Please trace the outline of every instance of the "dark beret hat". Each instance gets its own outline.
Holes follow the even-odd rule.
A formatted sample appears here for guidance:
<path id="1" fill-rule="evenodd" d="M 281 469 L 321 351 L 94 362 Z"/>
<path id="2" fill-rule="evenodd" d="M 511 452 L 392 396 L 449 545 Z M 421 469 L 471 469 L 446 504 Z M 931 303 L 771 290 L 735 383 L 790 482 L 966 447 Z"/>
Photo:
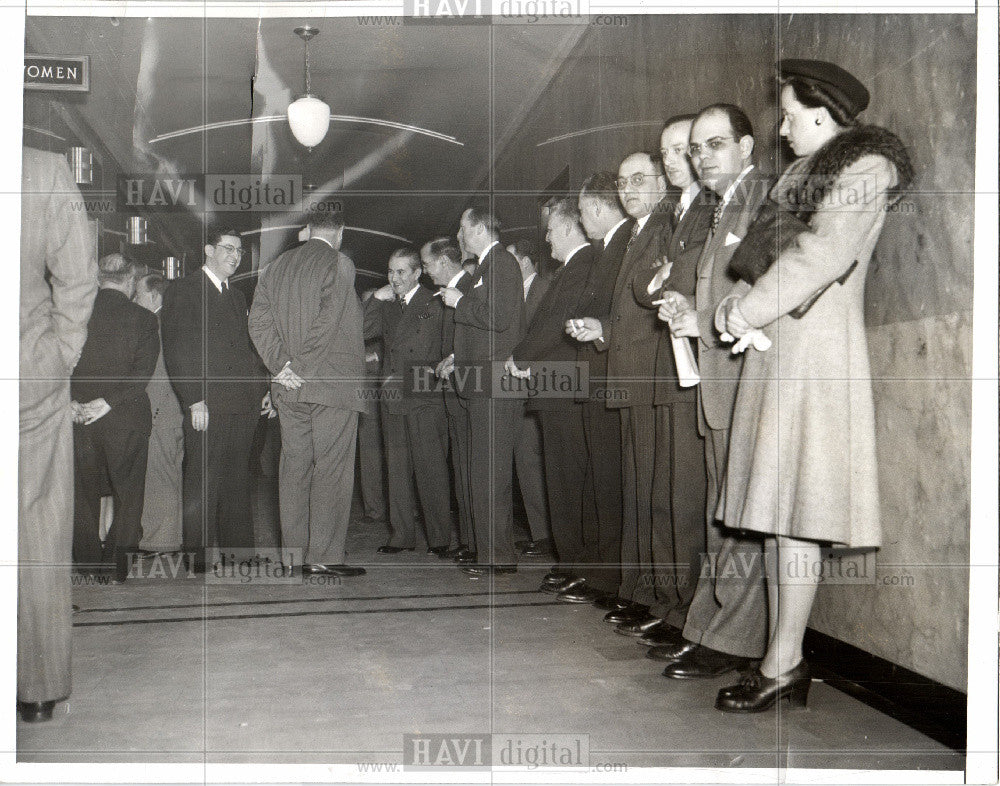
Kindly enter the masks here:
<path id="1" fill-rule="evenodd" d="M 851 74 L 835 64 L 823 61 L 800 59 L 783 59 L 777 62 L 778 75 L 783 78 L 795 78 L 816 83 L 826 90 L 846 108 L 853 117 L 861 113 L 869 104 L 870 94 L 863 84 Z"/>

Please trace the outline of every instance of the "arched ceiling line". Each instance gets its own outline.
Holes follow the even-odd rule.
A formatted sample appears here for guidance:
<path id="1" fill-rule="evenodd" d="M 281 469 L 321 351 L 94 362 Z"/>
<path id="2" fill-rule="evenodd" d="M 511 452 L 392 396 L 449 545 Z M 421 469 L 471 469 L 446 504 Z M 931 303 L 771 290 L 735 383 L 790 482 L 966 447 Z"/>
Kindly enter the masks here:
<path id="1" fill-rule="evenodd" d="M 268 123 L 288 120 L 286 114 L 280 114 L 249 118 L 214 122 L 177 130 L 156 136 L 149 140 L 150 145 L 173 139 L 203 132 L 259 123 Z M 408 131 L 459 146 L 466 145 L 452 136 L 417 126 L 374 118 L 331 114 L 331 122 L 357 123 L 371 125 L 399 130 Z"/>

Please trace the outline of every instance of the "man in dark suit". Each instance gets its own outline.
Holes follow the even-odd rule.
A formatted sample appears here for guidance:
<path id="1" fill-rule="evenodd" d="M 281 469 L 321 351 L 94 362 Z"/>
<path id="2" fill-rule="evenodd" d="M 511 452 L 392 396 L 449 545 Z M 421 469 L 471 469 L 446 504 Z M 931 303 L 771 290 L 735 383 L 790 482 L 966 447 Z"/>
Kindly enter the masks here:
<path id="1" fill-rule="evenodd" d="M 69 379 L 86 339 L 88 322 L 97 289 L 94 244 L 80 196 L 64 156 L 25 147 L 22 157 L 19 373 L 17 637 L 17 709 L 25 723 L 50 720 L 55 703 L 69 696 L 71 685 L 71 595 L 70 566 L 73 529 L 73 432 Z"/>
<path id="2" fill-rule="evenodd" d="M 701 572 L 688 613 L 681 641 L 654 647 L 648 656 L 668 662 L 663 675 L 676 678 L 711 678 L 744 666 L 751 659 L 762 657 L 766 642 L 767 610 L 761 539 L 726 527 L 715 520 L 719 489 L 726 462 L 730 423 L 743 356 L 734 356 L 714 328 L 714 313 L 735 282 L 727 266 L 769 190 L 768 180 L 760 175 L 753 163 L 754 138 L 750 122 L 740 108 L 726 104 L 708 106 L 697 115 L 691 128 L 689 152 L 701 183 L 718 195 L 707 240 L 697 263 L 697 282 L 694 302 L 677 291 L 666 291 L 659 318 L 667 321 L 674 335 L 696 338 L 701 381 L 698 386 L 699 424 L 704 440 L 708 486 L 706 515 L 708 556 L 717 562 L 717 570 Z"/>
<path id="3" fill-rule="evenodd" d="M 472 516 L 479 563 L 462 569 L 474 577 L 490 574 L 499 575 L 516 572 L 512 516 L 512 464 L 518 411 L 522 405 L 520 399 L 504 398 L 499 384 L 502 367 L 524 334 L 523 280 L 516 259 L 499 243 L 499 221 L 485 209 L 471 208 L 463 212 L 458 238 L 460 246 L 479 259 L 472 286 L 466 295 L 451 286 L 440 291 L 444 304 L 455 311 L 454 362 L 458 392 L 468 404 Z"/>
<path id="4" fill-rule="evenodd" d="M 272 376 L 272 400 L 279 416 L 282 433 L 282 452 L 279 473 L 279 499 L 283 548 L 301 549 L 304 573 L 355 576 L 365 574 L 365 569 L 344 564 L 353 490 L 358 414 L 365 409 L 360 389 L 365 377 L 361 304 L 354 288 L 355 267 L 339 250 L 344 224 L 341 212 L 315 213 L 309 223 L 309 241 L 278 256 L 259 279 L 248 326 L 255 346 Z"/>
<path id="5" fill-rule="evenodd" d="M 580 341 L 594 341 L 599 351 L 608 351 L 608 373 L 607 408 L 618 410 L 621 419 L 623 472 L 622 584 L 620 594 L 634 602 L 629 608 L 608 612 L 605 621 L 628 626 L 653 626 L 660 620 L 649 613 L 655 598 L 652 562 L 652 492 L 655 449 L 655 420 L 653 379 L 650 371 L 654 369 L 659 335 L 655 316 L 636 302 L 633 291 L 635 277 L 662 261 L 670 240 L 673 205 L 667 195 L 667 185 L 658 160 L 641 151 L 627 156 L 620 165 L 617 183 L 619 198 L 625 211 L 636 220 L 614 287 L 610 311 L 598 317 L 586 316 L 578 320 L 574 336 Z"/>
<path id="6" fill-rule="evenodd" d="M 563 264 L 553 276 L 549 287 L 528 328 L 526 336 L 515 349 L 506 369 L 514 378 L 535 377 L 535 395 L 527 397 L 527 410 L 537 413 L 541 425 L 552 532 L 559 558 L 558 571 L 575 578 L 595 556 L 585 543 L 583 529 L 583 494 L 587 468 L 587 452 L 583 425 L 582 404 L 575 399 L 582 390 L 544 390 L 537 387 L 555 371 L 561 379 L 572 379 L 575 371 L 577 350 L 576 343 L 565 333 L 565 322 L 574 314 L 589 277 L 595 255 L 579 223 L 579 214 L 575 199 L 562 198 L 550 201 L 546 237 L 552 249 L 552 257 Z M 554 585 L 543 583 L 542 590 L 555 591 Z"/>
<path id="7" fill-rule="evenodd" d="M 703 443 L 698 431 L 695 388 L 680 386 L 670 330 L 661 328 L 657 352 L 654 403 L 657 414 L 653 493 L 653 547 L 656 602 L 649 613 L 663 620 L 661 625 L 645 631 L 641 644 L 678 643 L 706 549 L 704 519 L 706 487 Z M 708 234 L 716 200 L 710 192 L 702 192 L 686 154 L 693 114 L 668 119 L 661 134 L 660 152 L 669 183 L 680 191 L 672 216 L 672 233 L 665 264 L 647 270 L 635 279 L 635 299 L 655 310 L 664 291 L 673 291 L 693 300 L 699 258 Z"/>
<path id="8" fill-rule="evenodd" d="M 526 409 L 522 414 L 514 455 L 515 468 L 529 528 L 530 540 L 515 543 L 523 556 L 543 556 L 551 551 L 549 515 L 546 497 L 545 474 L 542 462 L 542 439 L 538 417 Z M 525 322 L 529 326 L 550 284 L 550 279 L 538 272 L 534 245 L 528 239 L 522 239 L 506 247 L 520 265 L 523 280 L 525 307 Z"/>
<path id="9" fill-rule="evenodd" d="M 544 580 L 557 586 L 559 599 L 569 602 L 591 602 L 606 612 L 624 608 L 632 602 L 618 596 L 621 579 L 622 487 L 621 425 L 618 411 L 606 408 L 607 368 L 608 353 L 598 351 L 592 342 L 582 342 L 577 346 L 577 362 L 588 367 L 591 388 L 581 397 L 586 451 L 588 463 L 584 492 L 583 529 L 585 545 L 595 553 L 592 563 L 581 569 L 579 577 L 584 583 L 571 583 L 573 578 L 554 570 Z M 585 180 L 578 198 L 582 227 L 595 246 L 598 257 L 589 275 L 574 316 L 566 325 L 566 332 L 572 335 L 576 331 L 578 315 L 608 313 L 611 309 L 614 287 L 634 221 L 623 213 L 618 197 L 615 172 L 596 172 Z"/>
<path id="10" fill-rule="evenodd" d="M 204 266 L 171 283 L 166 292 L 160 321 L 165 365 L 184 412 L 184 507 L 182 545 L 195 572 L 205 571 L 208 549 L 252 548 L 253 544 L 249 458 L 254 434 L 266 392 L 266 381 L 248 334 L 246 301 L 240 290 L 229 286 L 228 278 L 238 269 L 242 255 L 240 234 L 232 229 L 209 232 Z"/>
<path id="11" fill-rule="evenodd" d="M 179 550 L 181 545 L 183 506 L 182 498 L 183 418 L 178 400 L 167 375 L 162 353 L 159 352 L 154 372 L 147 388 L 152 418 L 145 483 L 140 548 L 143 552 L 171 552 Z M 137 283 L 135 302 L 156 315 L 159 334 L 159 318 L 167 282 L 158 272 L 144 275 Z"/>
<path id="12" fill-rule="evenodd" d="M 140 538 L 149 433 L 151 428 L 150 402 L 146 390 L 160 353 L 157 318 L 131 300 L 136 288 L 136 268 L 120 254 L 110 254 L 98 260 L 98 291 L 88 326 L 88 336 L 70 383 L 74 412 L 75 501 L 73 559 L 79 570 L 89 573 L 103 564 L 113 565 L 113 581 L 123 583 L 136 556 Z M 99 533 L 101 497 L 105 482 L 109 482 L 114 502 L 114 518 L 102 545 Z"/>
<path id="13" fill-rule="evenodd" d="M 382 432 L 377 402 L 368 401 L 364 411 L 359 413 L 358 430 L 358 466 L 363 512 L 362 523 L 382 522 L 387 520 L 385 471 Z M 365 383 L 373 388 L 379 377 L 383 350 L 381 340 L 365 341 Z M 375 290 L 370 288 L 362 294 L 362 308 L 368 302 Z"/>
<path id="14" fill-rule="evenodd" d="M 388 262 L 389 284 L 376 291 L 364 309 L 364 333 L 366 341 L 381 337 L 385 348 L 381 371 L 381 411 L 388 472 L 390 541 L 377 550 L 382 555 L 414 550 L 416 536 L 413 490 L 415 476 L 430 554 L 441 556 L 448 551 L 451 532 L 450 487 L 447 464 L 448 430 L 443 400 L 433 380 L 433 370 L 439 358 L 443 308 L 431 291 L 418 283 L 422 272 L 420 254 L 410 249 L 400 249 L 392 253 Z"/>
<path id="15" fill-rule="evenodd" d="M 435 367 L 435 376 L 439 379 L 448 425 L 451 461 L 458 507 L 458 529 L 453 531 L 449 550 L 442 556 L 466 563 L 476 562 L 475 539 L 471 516 L 471 481 L 469 475 L 469 438 L 468 405 L 457 393 L 454 377 L 454 309 L 445 308 L 442 315 L 441 336 L 439 351 L 440 360 Z M 462 253 L 454 239 L 445 237 L 428 242 L 421 248 L 421 259 L 424 271 L 441 288 L 455 288 L 465 295 L 471 288 L 474 280 L 462 267 Z"/>

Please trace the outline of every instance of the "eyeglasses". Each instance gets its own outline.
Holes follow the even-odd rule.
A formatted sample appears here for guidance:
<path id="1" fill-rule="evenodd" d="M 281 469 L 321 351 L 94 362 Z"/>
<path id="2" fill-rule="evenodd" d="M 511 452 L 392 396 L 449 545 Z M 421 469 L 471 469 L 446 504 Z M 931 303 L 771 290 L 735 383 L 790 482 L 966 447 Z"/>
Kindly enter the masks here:
<path id="1" fill-rule="evenodd" d="M 226 252 L 234 254 L 237 258 L 241 258 L 243 254 L 243 249 L 238 247 L 233 246 L 228 244 L 216 244 L 215 248 L 220 249 Z"/>
<path id="2" fill-rule="evenodd" d="M 688 145 L 687 152 L 691 158 L 702 155 L 704 148 L 712 152 L 716 152 L 724 147 L 727 141 L 739 141 L 734 137 L 713 137 L 703 144 L 693 143 Z"/>
<path id="3" fill-rule="evenodd" d="M 619 176 L 616 180 L 616 185 L 619 190 L 624 190 L 629 184 L 637 188 L 642 186 L 646 178 L 653 178 L 655 175 L 638 172 L 627 177 Z"/>

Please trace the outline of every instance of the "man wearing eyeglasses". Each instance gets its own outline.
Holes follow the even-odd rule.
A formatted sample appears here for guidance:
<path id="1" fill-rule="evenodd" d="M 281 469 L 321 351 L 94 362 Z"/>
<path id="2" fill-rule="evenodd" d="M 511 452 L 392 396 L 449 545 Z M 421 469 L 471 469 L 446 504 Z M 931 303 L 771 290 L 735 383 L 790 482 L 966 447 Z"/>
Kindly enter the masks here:
<path id="1" fill-rule="evenodd" d="M 171 284 L 165 293 L 161 317 L 162 342 L 165 365 L 184 412 L 183 530 L 182 551 L 193 556 L 190 567 L 195 573 L 206 570 L 206 549 L 216 545 L 221 549 L 253 547 L 253 531 L 250 503 L 249 455 L 258 418 L 265 405 L 266 384 L 261 363 L 253 348 L 248 331 L 246 299 L 229 281 L 241 263 L 242 251 L 240 234 L 231 228 L 209 233 L 204 266 Z"/>
<path id="2" fill-rule="evenodd" d="M 695 387 L 681 387 L 669 328 L 661 323 L 656 363 L 654 402 L 657 416 L 652 511 L 656 603 L 650 613 L 663 618 L 663 624 L 645 632 L 639 643 L 650 645 L 679 642 L 705 549 L 705 509 L 706 483 L 703 443 L 699 435 Z M 669 183 L 680 191 L 672 215 L 673 230 L 667 252 L 668 263 L 638 274 L 634 291 L 637 301 L 655 310 L 665 291 L 676 291 L 693 300 L 696 286 L 697 264 L 709 232 L 716 201 L 712 192 L 701 189 L 688 157 L 689 134 L 695 115 L 681 115 L 667 120 L 660 135 L 660 154 Z"/>
<path id="3" fill-rule="evenodd" d="M 672 232 L 673 197 L 667 197 L 667 183 L 658 160 L 646 152 L 637 152 L 626 157 L 621 163 L 617 180 L 618 196 L 625 212 L 636 220 L 615 282 L 610 312 L 597 317 L 587 316 L 571 320 L 570 334 L 579 341 L 593 341 L 599 351 L 608 351 L 606 408 L 620 412 L 622 446 L 622 583 L 618 595 L 633 602 L 628 607 L 610 611 L 604 621 L 622 626 L 621 632 L 638 636 L 661 621 L 649 611 L 656 600 L 652 562 L 652 491 L 655 448 L 654 372 L 660 331 L 654 314 L 636 301 L 633 291 L 637 275 L 664 263 Z"/>
<path id="4" fill-rule="evenodd" d="M 708 488 L 706 512 L 708 558 L 717 561 L 711 571 L 702 570 L 686 619 L 682 640 L 653 647 L 647 656 L 668 662 L 663 676 L 681 679 L 712 678 L 746 665 L 749 659 L 763 656 L 767 606 L 762 572 L 763 556 L 762 541 L 725 528 L 715 517 L 720 483 L 725 468 L 733 406 L 742 364 L 742 355 L 733 355 L 728 344 L 723 344 L 714 326 L 715 309 L 736 283 L 728 270 L 729 262 L 768 193 L 770 183 L 753 164 L 754 138 L 751 123 L 742 110 L 730 104 L 715 104 L 701 110 L 692 124 L 688 152 L 702 185 L 716 194 L 719 200 L 711 218 L 709 234 L 697 264 L 697 283 L 694 301 L 676 290 L 665 291 L 659 313 L 674 335 L 696 338 L 701 381 L 698 387 L 699 429 L 704 436 Z"/>

